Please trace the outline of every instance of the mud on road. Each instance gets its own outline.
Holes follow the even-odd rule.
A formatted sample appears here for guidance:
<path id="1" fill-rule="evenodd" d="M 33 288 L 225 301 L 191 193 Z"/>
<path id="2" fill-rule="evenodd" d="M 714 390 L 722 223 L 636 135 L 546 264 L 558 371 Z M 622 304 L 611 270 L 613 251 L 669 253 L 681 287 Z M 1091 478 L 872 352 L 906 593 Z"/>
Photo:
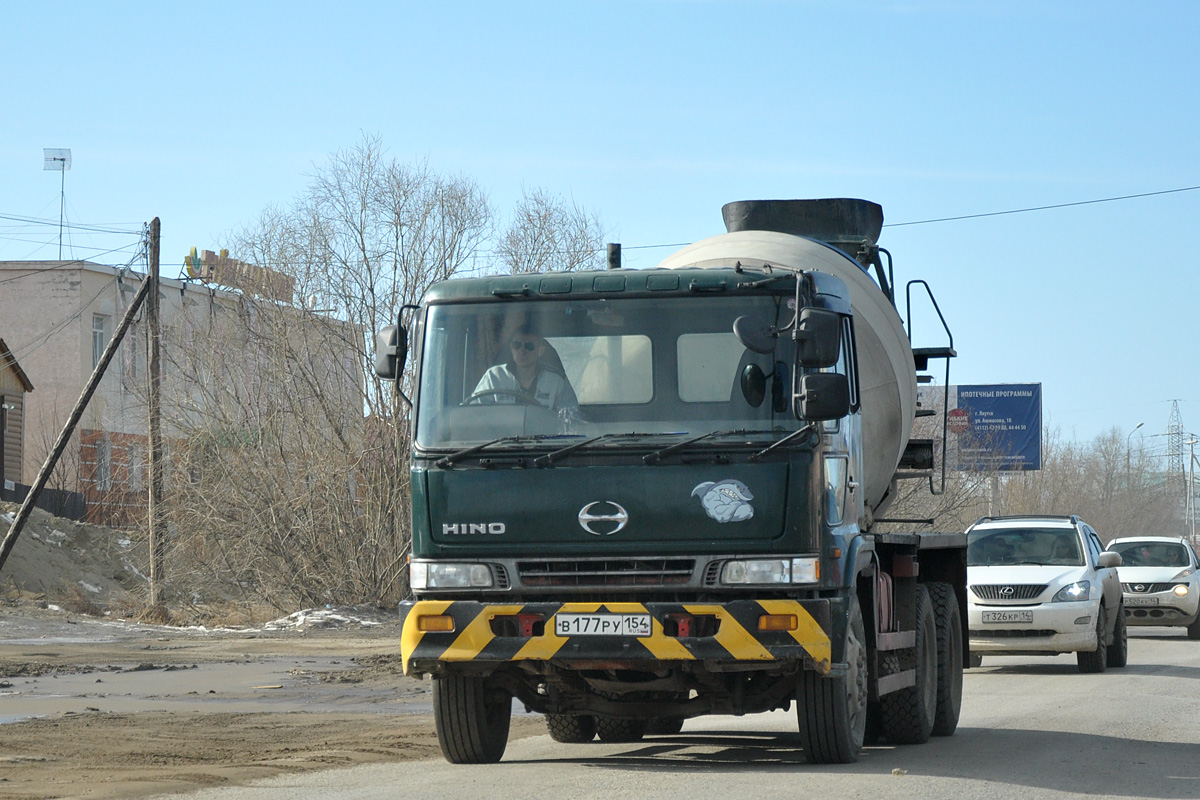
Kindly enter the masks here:
<path id="1" fill-rule="evenodd" d="M 430 683 L 403 677 L 397 653 L 399 630 L 393 613 L 298 616 L 273 629 L 213 630 L 168 627 L 102 620 L 40 608 L 0 607 L 0 798 L 134 798 L 211 786 L 240 784 L 272 775 L 370 763 L 440 757 L 431 715 Z M 512 737 L 545 732 L 540 716 L 515 716 Z"/>

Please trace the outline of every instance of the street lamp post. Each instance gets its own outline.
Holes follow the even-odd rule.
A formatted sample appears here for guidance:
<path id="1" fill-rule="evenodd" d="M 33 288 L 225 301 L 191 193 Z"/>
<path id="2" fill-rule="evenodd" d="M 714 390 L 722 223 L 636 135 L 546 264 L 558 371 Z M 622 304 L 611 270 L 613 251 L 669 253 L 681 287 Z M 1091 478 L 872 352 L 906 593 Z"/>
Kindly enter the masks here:
<path id="1" fill-rule="evenodd" d="M 1145 424 L 1140 422 L 1127 434 L 1126 441 L 1126 485 L 1127 491 L 1132 491 L 1131 480 L 1130 437 Z"/>

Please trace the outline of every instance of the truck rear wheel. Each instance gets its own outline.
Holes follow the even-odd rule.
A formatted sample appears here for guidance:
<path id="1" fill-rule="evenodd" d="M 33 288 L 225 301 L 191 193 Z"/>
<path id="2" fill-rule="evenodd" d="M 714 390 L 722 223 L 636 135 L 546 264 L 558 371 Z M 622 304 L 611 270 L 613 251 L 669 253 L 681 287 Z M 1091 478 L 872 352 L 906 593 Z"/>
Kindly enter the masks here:
<path id="1" fill-rule="evenodd" d="M 919 744 L 928 741 L 934 727 L 938 703 L 937 637 L 935 617 L 929 594 L 924 585 L 918 585 L 916 597 L 916 645 L 915 685 L 885 695 L 881 698 L 882 724 L 885 737 L 890 741 L 899 744 Z"/>
<path id="2" fill-rule="evenodd" d="M 546 714 L 546 721 L 549 734 L 554 741 L 562 743 L 587 743 L 592 741 L 596 734 L 596 718 L 590 715 Z"/>
<path id="3" fill-rule="evenodd" d="M 648 724 L 646 720 L 625 719 L 597 716 L 595 719 L 596 731 L 600 739 L 605 742 L 632 742 L 640 740 L 645 735 Z"/>
<path id="4" fill-rule="evenodd" d="M 927 585 L 934 612 L 937 646 L 937 705 L 932 732 L 933 736 L 948 736 L 954 734 L 960 715 L 962 694 L 963 672 L 961 616 L 955 590 L 948 582 L 932 582 Z"/>
<path id="5" fill-rule="evenodd" d="M 502 690 L 488 689 L 484 678 L 476 677 L 444 676 L 433 680 L 433 700 L 436 734 L 443 754 L 447 761 L 457 764 L 493 763 L 500 761 L 506 748 L 511 718 L 512 697 Z"/>
<path id="6" fill-rule="evenodd" d="M 865 630 L 857 598 L 852 598 L 848 614 L 845 649 L 846 674 L 826 677 L 805 669 L 799 677 L 797 691 L 797 713 L 799 733 L 807 762 L 816 764 L 856 762 L 863 746 L 866 724 L 868 696 L 868 674 Z"/>

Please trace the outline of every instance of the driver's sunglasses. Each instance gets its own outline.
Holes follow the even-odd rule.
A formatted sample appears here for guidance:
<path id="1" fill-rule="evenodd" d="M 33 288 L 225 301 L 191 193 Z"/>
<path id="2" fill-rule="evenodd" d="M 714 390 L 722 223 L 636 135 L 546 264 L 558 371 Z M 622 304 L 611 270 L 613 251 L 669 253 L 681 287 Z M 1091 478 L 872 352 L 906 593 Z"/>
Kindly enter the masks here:
<path id="1" fill-rule="evenodd" d="M 529 341 L 512 341 L 511 346 L 514 351 L 518 351 L 523 348 L 528 351 L 532 351 L 536 349 L 537 345 L 535 342 Z"/>

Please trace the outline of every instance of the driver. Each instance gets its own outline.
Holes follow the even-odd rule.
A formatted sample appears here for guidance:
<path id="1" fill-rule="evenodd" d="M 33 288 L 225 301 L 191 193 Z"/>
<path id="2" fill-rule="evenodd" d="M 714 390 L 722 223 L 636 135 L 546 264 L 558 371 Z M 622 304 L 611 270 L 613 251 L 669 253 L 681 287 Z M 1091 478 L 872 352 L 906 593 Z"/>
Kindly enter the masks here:
<path id="1" fill-rule="evenodd" d="M 543 359 L 547 346 L 543 339 L 528 329 L 522 329 L 513 336 L 508 349 L 509 357 L 504 363 L 491 367 L 481 378 L 472 395 L 479 396 L 482 402 L 505 404 L 517 403 L 519 395 L 557 412 L 573 415 L 578 412 L 578 400 L 565 375 L 549 368 Z"/>

